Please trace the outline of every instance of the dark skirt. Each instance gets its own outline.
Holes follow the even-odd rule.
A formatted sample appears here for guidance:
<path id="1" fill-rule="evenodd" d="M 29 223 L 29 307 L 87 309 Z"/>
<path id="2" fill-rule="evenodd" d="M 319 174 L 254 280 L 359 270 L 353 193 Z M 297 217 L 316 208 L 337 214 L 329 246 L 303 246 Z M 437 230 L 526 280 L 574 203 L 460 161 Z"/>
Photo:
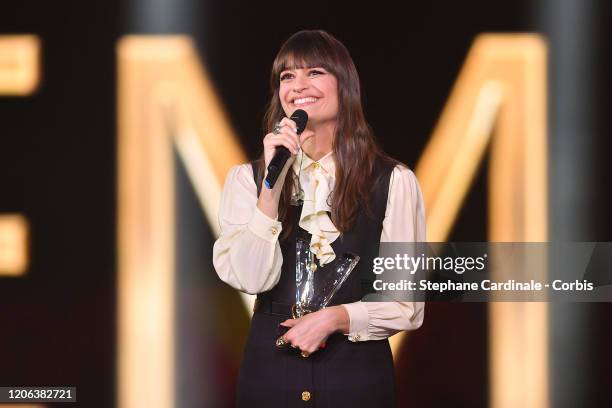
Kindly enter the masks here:
<path id="1" fill-rule="evenodd" d="M 388 340 L 357 342 L 349 342 L 346 335 L 336 334 L 329 337 L 325 349 L 321 349 L 307 358 L 301 357 L 298 351 L 291 349 L 279 349 L 274 346 L 278 335 L 278 324 L 288 317 L 257 313 L 253 316 L 240 370 L 237 397 L 239 407 L 340 407 L 395 407 L 395 385 L 393 361 Z"/>

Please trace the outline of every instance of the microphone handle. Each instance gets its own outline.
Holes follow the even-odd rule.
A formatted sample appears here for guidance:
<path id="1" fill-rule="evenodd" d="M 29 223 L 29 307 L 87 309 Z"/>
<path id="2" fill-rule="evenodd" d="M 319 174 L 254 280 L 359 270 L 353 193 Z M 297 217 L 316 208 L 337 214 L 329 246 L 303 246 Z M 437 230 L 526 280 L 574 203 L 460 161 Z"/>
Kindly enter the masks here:
<path id="1" fill-rule="evenodd" d="M 270 162 L 268 166 L 268 173 L 266 178 L 264 181 L 265 186 L 269 189 L 273 188 L 279 176 L 287 161 L 291 155 L 290 151 L 284 146 L 277 146 L 276 149 L 275 154 Z"/>

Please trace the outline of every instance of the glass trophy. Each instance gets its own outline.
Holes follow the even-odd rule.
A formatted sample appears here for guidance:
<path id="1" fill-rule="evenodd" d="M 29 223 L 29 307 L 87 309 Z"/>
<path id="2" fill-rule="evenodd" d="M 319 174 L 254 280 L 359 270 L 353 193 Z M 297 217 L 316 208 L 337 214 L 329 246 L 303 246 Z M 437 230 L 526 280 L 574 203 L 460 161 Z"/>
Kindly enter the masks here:
<path id="1" fill-rule="evenodd" d="M 337 291 L 344 283 L 359 261 L 359 256 L 351 253 L 345 253 L 340 258 L 336 258 L 326 270 L 318 275 L 316 271 L 319 267 L 311 250 L 309 241 L 299 237 L 296 242 L 296 302 L 292 309 L 294 318 L 298 318 L 308 313 L 320 310 L 328 305 L 331 299 Z"/>
<path id="2" fill-rule="evenodd" d="M 328 305 L 334 295 L 347 279 L 359 261 L 359 256 L 351 253 L 346 253 L 337 258 L 323 270 L 317 263 L 315 255 L 311 250 L 309 240 L 299 237 L 296 241 L 296 299 L 292 309 L 292 314 L 295 319 L 324 308 Z M 283 341 L 277 341 L 277 346 L 281 348 L 285 345 Z M 280 330 L 286 332 L 287 328 L 280 326 Z M 279 332 L 281 336 L 285 333 Z"/>

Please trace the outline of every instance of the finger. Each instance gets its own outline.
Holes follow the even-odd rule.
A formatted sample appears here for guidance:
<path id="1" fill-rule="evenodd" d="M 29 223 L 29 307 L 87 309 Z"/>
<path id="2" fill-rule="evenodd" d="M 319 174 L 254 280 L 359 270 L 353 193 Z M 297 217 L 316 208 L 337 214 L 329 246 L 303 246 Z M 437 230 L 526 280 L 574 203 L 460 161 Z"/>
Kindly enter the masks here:
<path id="1" fill-rule="evenodd" d="M 297 324 L 297 320 L 295 319 L 288 319 L 281 323 L 282 326 L 288 327 L 292 327 L 296 325 Z"/>
<path id="2" fill-rule="evenodd" d="M 265 144 L 271 140 L 272 138 L 276 136 L 273 132 L 266 134 L 263 139 L 263 143 Z"/>
<path id="3" fill-rule="evenodd" d="M 286 135 L 279 134 L 269 140 L 270 145 L 274 147 L 281 145 L 285 147 L 290 150 L 293 154 L 297 154 L 299 148 L 296 142 Z"/>
<path id="4" fill-rule="evenodd" d="M 293 329 L 289 329 L 283 336 L 287 341 L 288 343 L 295 344 L 296 339 L 294 337 L 293 333 Z"/>
<path id="5" fill-rule="evenodd" d="M 299 136 L 287 127 L 283 127 L 281 131 L 277 134 L 271 133 L 272 136 L 264 138 L 264 143 L 269 142 L 273 143 L 276 140 L 286 139 L 289 140 L 297 146 L 299 146 Z"/>
<path id="6" fill-rule="evenodd" d="M 271 139 L 284 134 L 289 136 L 287 137 L 294 138 L 298 143 L 300 135 L 299 137 L 295 131 L 296 130 L 286 125 L 279 128 L 277 133 L 271 132 L 265 135 L 263 141 L 264 139 L 264 142 Z"/>
<path id="7" fill-rule="evenodd" d="M 299 147 L 297 143 L 289 137 L 285 136 L 279 140 L 280 144 L 290 150 L 293 155 L 297 154 L 299 150 Z"/>
<path id="8" fill-rule="evenodd" d="M 302 352 L 306 352 L 306 355 L 301 355 L 304 357 L 308 357 L 312 355 L 318 349 L 312 349 L 311 347 L 307 347 L 305 348 L 301 348 Z"/>
<path id="9" fill-rule="evenodd" d="M 283 125 L 279 130 L 279 134 L 287 134 L 294 138 L 296 141 L 296 143 L 299 143 L 300 136 L 296 133 L 296 129 L 287 125 Z"/>
<path id="10" fill-rule="evenodd" d="M 295 131 L 297 131 L 297 124 L 292 120 L 287 117 L 285 117 L 279 122 L 283 125 L 285 125 L 289 127 Z"/>

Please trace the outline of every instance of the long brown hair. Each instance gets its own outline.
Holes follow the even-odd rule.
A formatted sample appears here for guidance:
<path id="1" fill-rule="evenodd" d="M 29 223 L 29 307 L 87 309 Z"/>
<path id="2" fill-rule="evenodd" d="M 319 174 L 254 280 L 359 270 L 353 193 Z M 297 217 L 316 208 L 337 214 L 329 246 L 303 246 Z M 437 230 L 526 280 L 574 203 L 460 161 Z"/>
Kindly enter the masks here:
<path id="1" fill-rule="evenodd" d="M 275 124 L 285 116 L 279 97 L 280 74 L 283 70 L 313 67 L 322 67 L 335 76 L 338 84 L 338 121 L 333 141 L 333 148 L 336 172 L 334 189 L 331 194 L 331 220 L 341 233 L 349 230 L 361 206 L 370 214 L 369 202 L 371 190 L 369 180 L 374 170 L 376 159 L 395 161 L 383 153 L 376 142 L 374 134 L 364 115 L 362 104 L 360 80 L 354 63 L 346 47 L 338 40 L 327 32 L 320 30 L 305 30 L 293 34 L 282 46 L 273 63 L 270 78 L 270 91 L 271 95 L 264 118 L 263 127 L 266 134 L 272 131 Z M 284 221 L 288 213 L 289 201 L 297 178 L 291 169 L 283 186 L 279 207 L 279 220 Z M 264 159 L 263 152 L 259 159 L 260 169 L 263 169 Z M 258 182 L 260 186 L 264 171 L 260 170 Z"/>

